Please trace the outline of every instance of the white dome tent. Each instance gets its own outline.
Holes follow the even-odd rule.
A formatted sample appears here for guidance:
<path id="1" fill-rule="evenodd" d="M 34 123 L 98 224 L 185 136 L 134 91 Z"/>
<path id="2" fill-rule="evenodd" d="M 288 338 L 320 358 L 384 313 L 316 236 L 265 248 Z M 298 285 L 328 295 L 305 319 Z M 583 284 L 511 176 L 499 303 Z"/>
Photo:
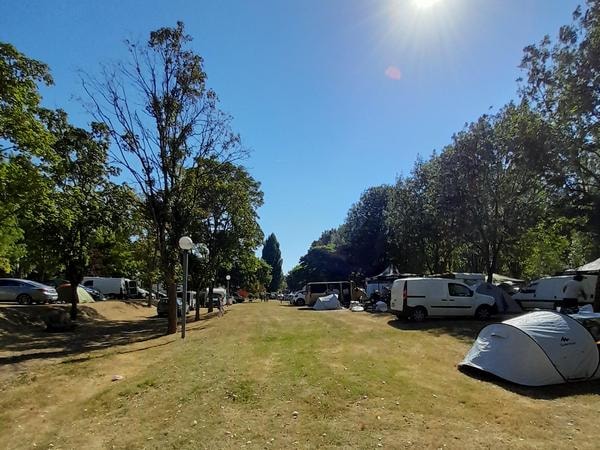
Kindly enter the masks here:
<path id="1" fill-rule="evenodd" d="M 313 306 L 313 310 L 336 310 L 341 308 L 340 303 L 336 294 L 326 295 L 328 296 L 319 297 Z"/>
<path id="2" fill-rule="evenodd" d="M 515 383 L 528 386 L 540 386 L 600 378 L 600 359 L 599 350 L 593 336 L 581 323 L 569 316 L 552 311 L 537 311 L 495 324 L 491 324 L 482 329 L 475 343 L 459 366 L 463 367 L 467 366 L 479 369 Z"/>

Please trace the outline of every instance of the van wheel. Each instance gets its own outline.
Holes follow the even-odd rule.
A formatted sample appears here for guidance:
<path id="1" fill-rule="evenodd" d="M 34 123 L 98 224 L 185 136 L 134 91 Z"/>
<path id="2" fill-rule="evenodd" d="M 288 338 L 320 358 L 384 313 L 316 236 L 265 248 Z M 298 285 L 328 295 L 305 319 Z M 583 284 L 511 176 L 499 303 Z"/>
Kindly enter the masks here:
<path id="1" fill-rule="evenodd" d="M 478 308 L 477 309 L 475 313 L 475 318 L 482 321 L 489 320 L 491 316 L 491 309 L 488 305 L 483 305 Z"/>
<path id="2" fill-rule="evenodd" d="M 427 312 L 425 308 L 420 306 L 418 306 L 413 309 L 410 316 L 415 322 L 420 322 L 424 321 L 427 316 Z"/>

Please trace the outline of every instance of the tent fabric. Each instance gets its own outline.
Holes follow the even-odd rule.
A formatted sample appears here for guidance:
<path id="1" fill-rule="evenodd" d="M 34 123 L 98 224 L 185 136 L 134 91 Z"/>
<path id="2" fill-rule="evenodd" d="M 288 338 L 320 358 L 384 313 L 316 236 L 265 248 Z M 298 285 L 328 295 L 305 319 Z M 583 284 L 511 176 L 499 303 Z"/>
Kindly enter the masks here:
<path id="1" fill-rule="evenodd" d="M 475 290 L 479 293 L 493 297 L 496 305 L 500 313 L 519 313 L 523 311 L 515 300 L 511 296 L 498 286 L 485 282 L 478 285 Z"/>
<path id="2" fill-rule="evenodd" d="M 493 276 L 493 281 L 495 284 L 506 283 L 525 283 L 525 280 L 513 278 L 503 275 L 494 273 Z"/>
<path id="3" fill-rule="evenodd" d="M 583 325 L 569 316 L 551 311 L 536 311 L 496 324 L 487 325 L 480 333 L 475 343 L 459 366 L 470 366 L 490 373 L 517 384 L 532 386 L 540 386 L 596 378 L 600 378 L 598 367 L 600 362 L 598 348 L 592 336 Z"/>
<path id="4" fill-rule="evenodd" d="M 577 272 L 585 272 L 600 271 L 600 258 L 588 263 L 578 268 L 577 267 Z"/>
<path id="5" fill-rule="evenodd" d="M 335 310 L 341 308 L 341 307 L 337 294 L 331 294 L 331 295 L 320 297 L 318 298 L 313 306 L 313 310 Z"/>
<path id="6" fill-rule="evenodd" d="M 58 302 L 71 303 L 72 295 L 71 288 L 71 284 L 64 284 L 56 288 L 58 295 Z M 94 301 L 90 294 L 86 290 L 79 286 L 78 285 L 77 291 L 78 295 L 79 303 L 90 303 Z"/>

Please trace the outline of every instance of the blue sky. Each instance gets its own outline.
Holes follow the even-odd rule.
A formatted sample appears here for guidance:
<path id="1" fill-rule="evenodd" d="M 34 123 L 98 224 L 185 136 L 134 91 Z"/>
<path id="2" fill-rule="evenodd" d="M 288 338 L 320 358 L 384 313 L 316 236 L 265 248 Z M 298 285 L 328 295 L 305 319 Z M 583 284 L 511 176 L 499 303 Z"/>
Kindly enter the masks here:
<path id="1" fill-rule="evenodd" d="M 210 85 L 219 94 L 222 108 L 234 116 L 234 126 L 253 153 L 245 163 L 265 191 L 265 205 L 259 210 L 264 234 L 275 233 L 281 245 L 286 271 L 293 267 L 323 230 L 341 225 L 348 209 L 366 187 L 394 182 L 398 175 L 409 173 L 417 154 L 425 156 L 449 143 L 452 134 L 491 108 L 498 108 L 516 96 L 518 69 L 523 47 L 539 41 L 545 34 L 556 35 L 560 25 L 570 22 L 571 12 L 581 2 L 573 0 L 278 0 L 153 1 L 149 0 L 63 1 L 3 0 L 0 4 L 0 40 L 10 42 L 27 55 L 50 65 L 56 86 L 44 91 L 44 105 L 65 109 L 78 126 L 90 121 L 77 99 L 82 94 L 77 71 L 97 72 L 101 64 L 125 57 L 124 38 L 145 40 L 151 30 L 183 21 L 194 39 L 193 48 L 204 57 Z"/>

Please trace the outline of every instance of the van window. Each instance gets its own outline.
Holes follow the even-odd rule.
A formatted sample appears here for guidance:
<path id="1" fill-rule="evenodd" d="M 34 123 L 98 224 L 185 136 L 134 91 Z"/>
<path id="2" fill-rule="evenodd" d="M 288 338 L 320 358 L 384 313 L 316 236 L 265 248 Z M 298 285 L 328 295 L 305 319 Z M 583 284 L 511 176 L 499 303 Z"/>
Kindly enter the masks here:
<path id="1" fill-rule="evenodd" d="M 473 294 L 471 290 L 465 286 L 460 284 L 453 283 L 449 283 L 448 286 L 448 290 L 450 295 L 452 296 L 467 297 L 471 297 Z"/>
<path id="2" fill-rule="evenodd" d="M 83 285 L 87 287 L 93 287 L 93 280 L 88 280 L 84 282 Z"/>
<path id="3" fill-rule="evenodd" d="M 325 284 L 317 284 L 309 286 L 309 291 L 312 293 L 325 293 L 327 290 L 327 285 Z"/>

